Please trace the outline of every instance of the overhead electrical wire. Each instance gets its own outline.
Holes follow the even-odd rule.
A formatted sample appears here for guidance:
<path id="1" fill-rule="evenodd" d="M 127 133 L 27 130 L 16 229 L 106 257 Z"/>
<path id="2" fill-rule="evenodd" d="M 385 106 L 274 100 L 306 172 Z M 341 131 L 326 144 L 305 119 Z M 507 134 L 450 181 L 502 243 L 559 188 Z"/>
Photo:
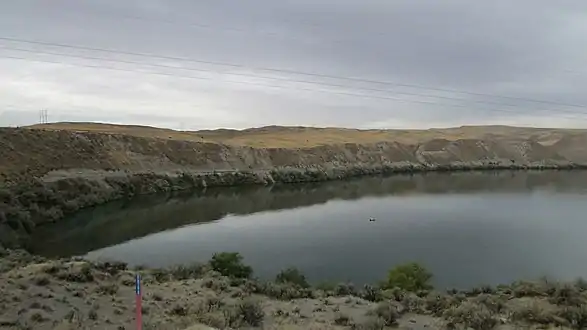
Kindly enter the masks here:
<path id="1" fill-rule="evenodd" d="M 284 78 L 263 76 L 250 74 L 229 72 L 220 72 L 215 70 L 187 67 L 180 67 L 168 65 L 148 63 L 109 58 L 72 54 L 67 54 L 37 50 L 8 47 L 0 44 L 0 49 L 4 49 L 23 52 L 67 57 L 85 59 L 124 63 L 126 64 L 141 65 L 160 68 L 201 72 L 232 75 L 250 78 L 257 78 L 280 81 L 310 84 L 331 87 L 343 88 L 362 91 L 392 93 L 395 95 L 403 95 L 425 97 L 448 100 L 455 101 L 462 101 L 470 103 L 474 103 L 505 106 L 510 107 L 519 107 L 519 105 L 499 102 L 484 101 L 450 97 L 438 95 L 434 95 L 396 91 L 387 89 L 370 88 L 320 82 L 315 81 Z M 559 112 L 576 113 L 580 113 L 575 111 L 561 110 Z M 539 110 L 542 111 L 552 111 L 550 110 Z"/>
<path id="2" fill-rule="evenodd" d="M 290 90 L 297 90 L 311 92 L 327 93 L 346 96 L 367 98 L 371 99 L 392 100 L 398 102 L 412 103 L 432 105 L 453 108 L 463 108 L 471 110 L 476 110 L 470 106 L 453 104 L 446 104 L 435 102 L 413 100 L 409 100 L 391 97 L 332 91 L 326 90 L 318 90 L 309 88 L 305 88 L 249 82 L 237 81 L 221 80 L 205 77 L 201 77 L 185 75 L 181 75 L 161 72 L 143 71 L 100 65 L 80 64 L 61 61 L 34 59 L 24 57 L 0 55 L 0 58 L 21 60 L 28 61 L 72 66 L 99 69 L 104 69 L 124 72 L 148 74 L 173 77 L 200 80 L 213 81 L 218 81 L 224 83 L 228 83 L 259 86 Z M 500 109 L 476 108 L 480 110 L 520 114 L 519 111 Z M 562 116 L 556 115 L 559 117 L 565 117 L 571 119 L 586 119 L 579 117 Z M 574 114 L 587 115 L 586 113 L 573 112 Z M 541 110 L 545 112 L 550 110 Z M 424 93 L 422 96 L 426 96 Z"/>
<path id="3" fill-rule="evenodd" d="M 414 84 L 403 83 L 342 76 L 318 73 L 275 68 L 248 66 L 241 64 L 194 59 L 190 58 L 125 51 L 74 45 L 39 41 L 0 36 L 0 40 L 56 47 L 60 47 L 79 50 L 84 50 L 142 57 L 188 62 L 207 64 L 252 70 L 253 71 L 262 71 L 300 75 L 322 78 L 333 79 L 357 82 L 393 86 L 408 87 L 416 89 L 436 91 L 467 95 L 497 98 L 552 105 L 585 109 L 587 109 L 587 105 L 567 103 L 562 102 L 520 97 L 509 96 L 452 89 L 432 87 Z"/>

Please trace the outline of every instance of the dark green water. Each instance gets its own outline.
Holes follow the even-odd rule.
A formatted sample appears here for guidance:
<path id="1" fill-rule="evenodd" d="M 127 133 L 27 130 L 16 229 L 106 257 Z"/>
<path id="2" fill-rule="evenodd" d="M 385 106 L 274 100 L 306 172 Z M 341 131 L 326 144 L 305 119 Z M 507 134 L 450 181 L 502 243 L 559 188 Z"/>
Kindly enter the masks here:
<path id="1" fill-rule="evenodd" d="M 262 188 L 213 190 L 184 197 L 155 196 L 130 202 L 119 202 L 84 211 L 57 225 L 38 232 L 33 249 L 46 255 L 84 255 L 92 259 L 112 259 L 153 266 L 163 266 L 207 260 L 215 251 L 239 251 L 260 277 L 271 277 L 287 266 L 297 266 L 313 281 L 351 281 L 355 283 L 375 282 L 383 277 L 390 266 L 407 261 L 419 261 L 435 274 L 434 283 L 440 287 L 467 287 L 482 284 L 495 284 L 544 276 L 567 280 L 587 275 L 587 172 L 499 172 L 492 173 L 429 174 L 413 176 L 373 177 L 341 182 Z M 372 217 L 378 221 L 368 221 Z"/>

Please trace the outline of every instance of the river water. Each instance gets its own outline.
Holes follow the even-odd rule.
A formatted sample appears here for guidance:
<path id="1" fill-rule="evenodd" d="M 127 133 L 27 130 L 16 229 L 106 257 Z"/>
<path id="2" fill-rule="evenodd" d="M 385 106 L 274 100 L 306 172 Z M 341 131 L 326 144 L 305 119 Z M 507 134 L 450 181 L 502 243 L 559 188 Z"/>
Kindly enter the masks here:
<path id="1" fill-rule="evenodd" d="M 587 172 L 506 172 L 442 174 L 366 178 L 308 185 L 214 189 L 188 196 L 152 196 L 132 201 L 121 201 L 83 211 L 54 226 L 43 228 L 36 233 L 33 250 L 44 255 L 84 255 L 91 259 L 111 259 L 151 266 L 166 266 L 207 260 L 214 252 L 239 251 L 261 279 L 272 277 L 280 270 L 293 265 L 301 269 L 311 281 L 350 281 L 359 284 L 381 280 L 389 268 L 398 263 L 417 261 L 433 272 L 435 286 L 464 288 L 484 284 L 496 284 L 544 276 L 564 280 L 587 276 Z"/>

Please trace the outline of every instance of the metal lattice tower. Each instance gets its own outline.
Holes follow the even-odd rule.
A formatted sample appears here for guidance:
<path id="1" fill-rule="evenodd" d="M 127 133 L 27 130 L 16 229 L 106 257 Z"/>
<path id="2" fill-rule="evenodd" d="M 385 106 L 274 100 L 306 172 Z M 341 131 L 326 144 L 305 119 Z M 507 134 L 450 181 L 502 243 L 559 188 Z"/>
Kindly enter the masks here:
<path id="1" fill-rule="evenodd" d="M 39 122 L 40 124 L 44 124 L 48 123 L 48 110 L 45 109 L 41 109 L 39 113 Z"/>

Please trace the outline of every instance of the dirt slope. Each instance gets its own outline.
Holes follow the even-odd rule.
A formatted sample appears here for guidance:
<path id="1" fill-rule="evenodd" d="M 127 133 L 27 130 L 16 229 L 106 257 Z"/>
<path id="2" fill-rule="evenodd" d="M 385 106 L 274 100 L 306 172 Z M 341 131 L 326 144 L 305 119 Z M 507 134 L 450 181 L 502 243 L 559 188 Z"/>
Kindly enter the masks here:
<path id="1" fill-rule="evenodd" d="M 367 166 L 371 167 L 389 163 L 398 165 L 427 163 L 440 165 L 468 163 L 532 164 L 537 163 L 550 164 L 587 163 L 587 131 L 496 126 L 422 130 L 362 130 L 331 128 L 277 127 L 255 128 L 241 131 L 227 130 L 184 132 L 149 127 L 94 124 L 57 123 L 31 127 L 26 129 L 0 129 L 0 173 L 7 177 L 19 174 L 42 176 L 56 170 L 92 169 L 97 170 L 168 171 L 262 170 L 288 166 L 299 167 L 318 166 L 322 167 Z"/>

